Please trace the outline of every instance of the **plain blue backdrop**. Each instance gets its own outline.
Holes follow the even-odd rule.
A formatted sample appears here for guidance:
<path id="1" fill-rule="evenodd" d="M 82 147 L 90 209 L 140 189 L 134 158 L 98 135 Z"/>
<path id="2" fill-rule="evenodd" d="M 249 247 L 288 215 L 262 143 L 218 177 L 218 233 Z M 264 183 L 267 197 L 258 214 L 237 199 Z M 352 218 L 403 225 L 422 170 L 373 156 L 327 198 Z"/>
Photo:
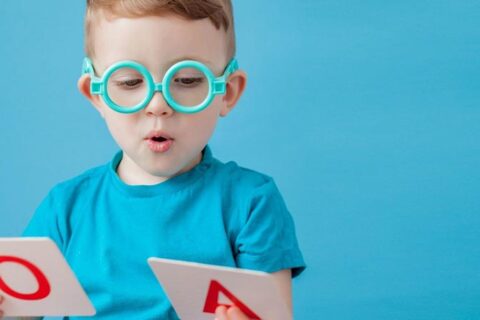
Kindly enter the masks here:
<path id="1" fill-rule="evenodd" d="M 480 319 L 480 1 L 434 0 L 379 1 L 311 0 L 234 0 L 239 63 L 249 76 L 248 89 L 234 112 L 221 122 L 211 144 L 214 154 L 223 161 L 233 160 L 274 177 L 294 217 L 299 241 L 308 265 L 306 272 L 294 281 L 294 304 L 296 319 Z M 0 92 L 0 236 L 16 236 L 20 234 L 39 202 L 54 184 L 110 160 L 117 148 L 98 114 L 76 90 L 83 54 L 83 18 L 85 1 L 64 1 L 2 0 L 0 6 L 0 59 L 1 65 Z"/>

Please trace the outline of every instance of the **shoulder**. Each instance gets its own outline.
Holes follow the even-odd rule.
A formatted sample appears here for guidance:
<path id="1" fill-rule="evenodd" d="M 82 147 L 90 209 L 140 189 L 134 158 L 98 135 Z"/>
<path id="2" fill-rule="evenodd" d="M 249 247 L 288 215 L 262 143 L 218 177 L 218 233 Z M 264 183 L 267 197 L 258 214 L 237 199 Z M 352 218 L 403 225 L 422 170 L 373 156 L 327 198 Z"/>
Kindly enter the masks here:
<path id="1" fill-rule="evenodd" d="M 95 185 L 94 181 L 99 181 L 106 171 L 106 165 L 93 168 L 86 171 L 77 176 L 61 182 L 56 185 L 51 189 L 38 206 L 27 227 L 22 234 L 25 236 L 48 236 L 55 240 L 58 246 L 63 249 L 68 241 L 72 227 L 78 216 L 73 214 L 74 211 L 82 213 L 82 210 L 75 210 L 75 208 L 81 208 L 90 202 L 84 200 L 92 194 L 92 185 Z"/>
<path id="2" fill-rule="evenodd" d="M 216 174 L 222 181 L 224 185 L 234 189 L 238 189 L 246 191 L 249 190 L 253 191 L 264 186 L 274 184 L 272 177 L 268 175 L 255 170 L 251 169 L 238 165 L 235 161 L 231 161 L 224 163 L 219 162 L 218 160 L 217 165 Z"/>
<path id="3" fill-rule="evenodd" d="M 261 172 L 241 166 L 233 161 L 222 163 L 218 161 L 214 174 L 214 179 L 219 188 L 221 186 L 221 193 L 231 201 L 248 212 L 252 209 L 252 204 L 257 202 L 261 199 L 268 199 L 278 201 L 282 201 L 282 197 L 276 185 L 274 180 L 271 176 Z"/>
<path id="4" fill-rule="evenodd" d="M 49 192 L 49 196 L 57 198 L 62 198 L 74 196 L 91 189 L 98 185 L 101 180 L 105 178 L 108 168 L 108 164 L 104 164 L 87 170 L 76 176 L 67 179 L 56 184 Z"/>

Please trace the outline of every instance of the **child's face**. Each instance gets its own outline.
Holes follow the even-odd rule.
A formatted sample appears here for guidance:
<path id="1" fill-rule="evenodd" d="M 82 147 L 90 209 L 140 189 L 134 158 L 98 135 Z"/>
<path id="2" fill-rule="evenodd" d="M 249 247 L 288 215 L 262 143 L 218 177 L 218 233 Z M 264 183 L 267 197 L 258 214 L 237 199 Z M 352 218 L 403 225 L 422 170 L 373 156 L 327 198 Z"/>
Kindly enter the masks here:
<path id="1" fill-rule="evenodd" d="M 110 109 L 98 95 L 87 96 L 104 118 L 113 137 L 124 152 L 124 156 L 118 169 L 120 176 L 128 176 L 128 180 L 135 184 L 147 184 L 158 183 L 178 174 L 189 170 L 201 160 L 201 151 L 208 142 L 214 130 L 219 116 L 226 116 L 234 104 L 228 96 L 228 91 L 231 84 L 227 84 L 227 94 L 216 96 L 210 106 L 198 113 L 190 114 L 176 112 L 168 106 L 160 92 L 155 93 L 151 101 L 144 109 L 132 114 L 123 114 Z M 146 66 L 156 82 L 160 82 L 167 69 L 176 62 L 183 60 L 196 60 L 205 64 L 219 77 L 227 64 L 226 34 L 222 29 L 217 30 L 208 19 L 189 21 L 173 15 L 166 15 L 161 17 L 119 18 L 112 20 L 103 19 L 97 23 L 94 32 L 94 40 L 95 56 L 93 60 L 96 73 L 99 77 L 112 64 L 121 60 L 133 60 Z M 169 136 L 172 140 L 158 144 L 148 138 L 153 135 Z"/>

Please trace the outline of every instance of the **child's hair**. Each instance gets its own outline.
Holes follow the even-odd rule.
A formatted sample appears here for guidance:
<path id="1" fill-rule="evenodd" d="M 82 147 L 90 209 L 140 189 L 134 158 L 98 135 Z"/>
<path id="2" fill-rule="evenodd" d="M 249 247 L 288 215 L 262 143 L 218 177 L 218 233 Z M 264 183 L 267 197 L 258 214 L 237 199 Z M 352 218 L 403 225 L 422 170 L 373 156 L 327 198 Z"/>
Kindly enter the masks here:
<path id="1" fill-rule="evenodd" d="M 85 51 L 87 56 L 93 58 L 95 53 L 92 38 L 93 40 L 94 27 L 95 21 L 99 14 L 103 14 L 104 17 L 129 17 L 158 16 L 167 13 L 172 13 L 190 20 L 196 20 L 209 18 L 217 29 L 223 27 L 227 35 L 227 59 L 234 57 L 236 51 L 233 12 L 231 0 L 87 0 L 87 10 L 85 20 Z"/>

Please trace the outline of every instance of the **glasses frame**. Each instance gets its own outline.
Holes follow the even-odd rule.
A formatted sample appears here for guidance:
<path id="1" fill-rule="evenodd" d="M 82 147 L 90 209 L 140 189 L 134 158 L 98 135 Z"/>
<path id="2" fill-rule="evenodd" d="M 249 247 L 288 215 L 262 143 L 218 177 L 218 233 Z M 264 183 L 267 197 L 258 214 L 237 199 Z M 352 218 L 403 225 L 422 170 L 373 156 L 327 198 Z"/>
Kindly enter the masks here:
<path id="1" fill-rule="evenodd" d="M 194 60 L 186 60 L 178 62 L 171 66 L 165 74 L 161 82 L 155 83 L 153 77 L 146 67 L 136 61 L 126 60 L 117 62 L 108 67 L 101 77 L 96 76 L 92 61 L 89 57 L 85 57 L 83 63 L 82 70 L 82 74 L 89 74 L 91 79 L 90 84 L 90 93 L 96 95 L 101 95 L 105 103 L 112 109 L 118 112 L 127 114 L 134 113 L 146 107 L 150 102 L 156 92 L 161 92 L 169 106 L 177 112 L 188 113 L 194 113 L 199 112 L 208 107 L 216 95 L 225 94 L 226 90 L 226 83 L 229 76 L 239 69 L 237 59 L 232 58 L 224 70 L 223 75 L 216 77 L 210 69 L 202 63 Z M 136 70 L 143 76 L 147 83 L 148 91 L 143 101 L 130 108 L 123 107 L 115 103 L 110 97 L 108 93 L 107 86 L 108 81 L 112 74 L 120 68 L 130 68 Z M 178 104 L 174 99 L 170 91 L 169 83 L 177 71 L 183 68 L 194 68 L 204 73 L 208 82 L 209 88 L 206 98 L 198 105 L 189 107 Z"/>

